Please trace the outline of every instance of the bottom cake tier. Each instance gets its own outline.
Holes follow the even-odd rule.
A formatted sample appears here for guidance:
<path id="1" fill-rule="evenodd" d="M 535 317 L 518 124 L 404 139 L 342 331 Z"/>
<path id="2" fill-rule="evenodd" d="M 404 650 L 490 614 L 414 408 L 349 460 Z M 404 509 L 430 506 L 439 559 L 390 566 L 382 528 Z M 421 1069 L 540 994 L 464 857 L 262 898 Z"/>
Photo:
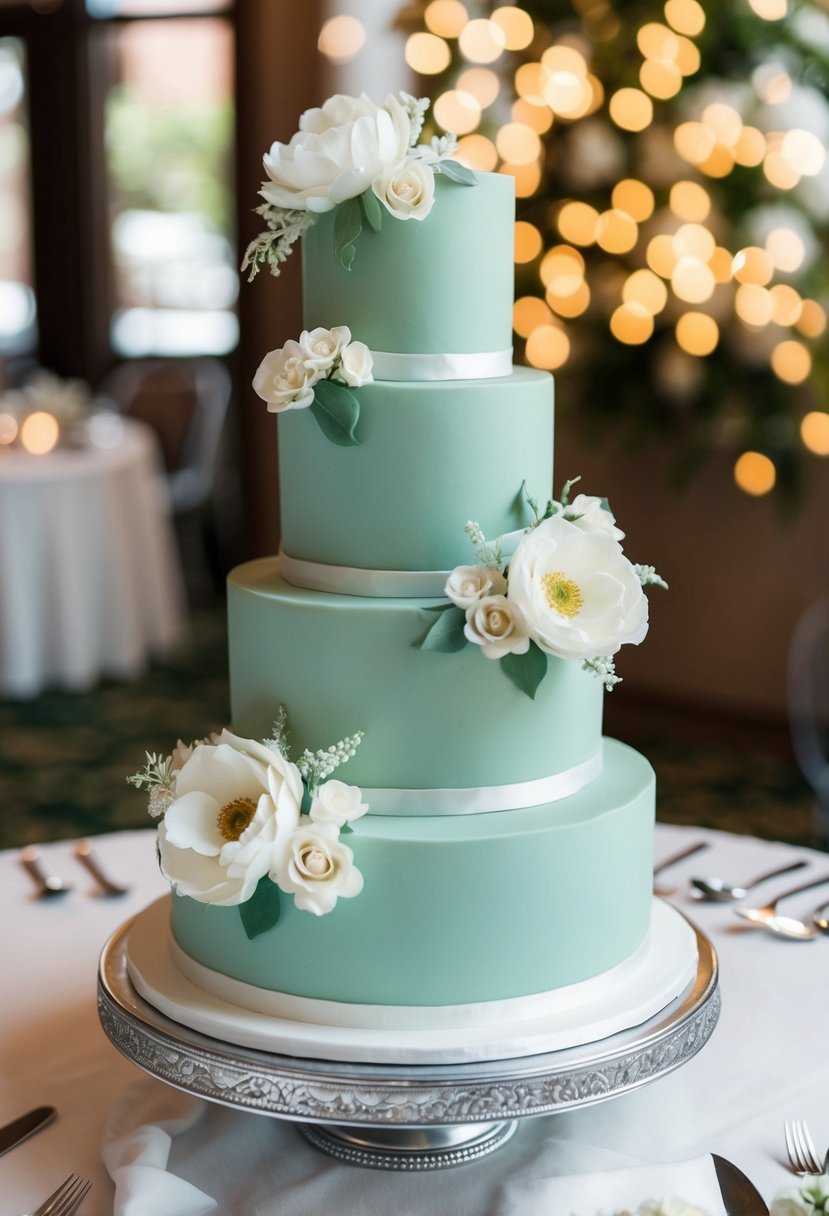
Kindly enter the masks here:
<path id="1" fill-rule="evenodd" d="M 172 901 L 172 931 L 177 950 L 202 968 L 258 990 L 326 1002 L 370 1006 L 443 1007 L 527 997 L 586 981 L 619 966 L 642 946 L 649 932 L 652 898 L 652 841 L 655 783 L 652 767 L 637 752 L 615 741 L 605 739 L 602 775 L 573 795 L 542 806 L 494 813 L 403 818 L 370 815 L 356 821 L 348 842 L 365 882 L 362 892 L 320 917 L 298 910 L 286 896 L 278 923 L 269 931 L 249 941 L 236 907 L 209 906 L 175 895 Z"/>

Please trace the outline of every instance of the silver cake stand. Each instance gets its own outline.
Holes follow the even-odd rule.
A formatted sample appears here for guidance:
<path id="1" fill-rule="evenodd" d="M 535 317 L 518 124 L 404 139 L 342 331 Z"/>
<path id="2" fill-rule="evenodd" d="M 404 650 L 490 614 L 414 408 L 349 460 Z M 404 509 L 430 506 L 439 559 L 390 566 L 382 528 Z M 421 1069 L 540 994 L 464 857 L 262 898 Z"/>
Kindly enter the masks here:
<path id="1" fill-rule="evenodd" d="M 227 1106 L 297 1122 L 309 1142 L 342 1161 L 364 1167 L 410 1171 L 434 1170 L 471 1162 L 497 1149 L 515 1133 L 518 1120 L 595 1104 L 642 1087 L 682 1066 L 704 1046 L 716 1024 L 720 1009 L 716 954 L 709 940 L 696 928 L 699 964 L 695 981 L 659 1014 L 635 1028 L 581 1047 L 516 1059 L 453 1065 L 377 1065 L 296 1058 L 235 1046 L 201 1034 L 171 1020 L 139 996 L 127 975 L 126 924 L 110 938 L 101 956 L 98 984 L 99 1015 L 104 1031 L 119 1051 L 149 1074 L 174 1087 Z"/>

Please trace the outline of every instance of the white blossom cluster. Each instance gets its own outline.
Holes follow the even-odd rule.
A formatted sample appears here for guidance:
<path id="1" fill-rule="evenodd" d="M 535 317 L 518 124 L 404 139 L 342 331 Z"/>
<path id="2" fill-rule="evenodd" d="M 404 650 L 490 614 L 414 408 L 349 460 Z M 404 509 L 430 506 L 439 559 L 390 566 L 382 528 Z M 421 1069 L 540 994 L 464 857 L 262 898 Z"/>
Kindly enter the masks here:
<path id="1" fill-rule="evenodd" d="M 310 790 L 314 792 L 322 782 L 326 780 L 335 769 L 353 757 L 365 733 L 358 731 L 326 749 L 318 750 L 314 752 L 305 749 L 297 763 L 299 771 Z"/>

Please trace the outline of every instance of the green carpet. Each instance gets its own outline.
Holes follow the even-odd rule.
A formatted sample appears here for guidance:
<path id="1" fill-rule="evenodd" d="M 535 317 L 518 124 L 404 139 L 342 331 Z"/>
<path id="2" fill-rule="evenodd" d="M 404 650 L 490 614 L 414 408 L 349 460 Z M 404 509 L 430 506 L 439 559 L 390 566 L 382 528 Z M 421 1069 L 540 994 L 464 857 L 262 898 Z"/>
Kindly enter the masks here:
<path id="1" fill-rule="evenodd" d="M 31 702 L 0 701 L 0 848 L 150 825 L 144 795 L 126 784 L 125 776 L 142 766 L 145 751 L 169 752 L 176 739 L 201 737 L 227 723 L 229 711 L 224 603 L 196 614 L 184 643 L 165 663 L 155 665 L 136 683 L 107 683 L 84 695 L 51 693 Z M 608 732 L 631 743 L 650 758 L 658 775 L 658 817 L 665 822 L 699 825 L 820 847 L 813 825 L 812 795 L 784 747 L 770 748 L 762 737 L 753 745 L 744 731 L 740 746 L 726 746 L 721 729 L 712 726 L 709 738 L 699 738 L 700 731 L 683 733 L 683 717 L 658 714 L 642 715 L 616 693 Z"/>

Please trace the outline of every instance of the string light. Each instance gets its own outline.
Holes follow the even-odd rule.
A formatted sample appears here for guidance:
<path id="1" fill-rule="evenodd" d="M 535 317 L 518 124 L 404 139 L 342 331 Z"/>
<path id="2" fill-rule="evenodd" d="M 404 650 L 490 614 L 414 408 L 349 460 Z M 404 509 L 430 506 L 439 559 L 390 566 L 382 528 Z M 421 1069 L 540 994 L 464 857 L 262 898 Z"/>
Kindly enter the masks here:
<path id="1" fill-rule="evenodd" d="M 540 106 L 545 106 L 544 89 L 548 74 L 541 63 L 529 63 L 520 66 L 516 71 L 514 79 L 516 91 L 520 97 L 532 104 Z"/>
<path id="2" fill-rule="evenodd" d="M 816 338 L 822 336 L 827 326 L 827 313 L 817 301 L 810 299 L 804 299 L 800 315 L 796 323 L 796 327 L 803 336 L 810 338 Z"/>
<path id="3" fill-rule="evenodd" d="M 829 456 L 829 414 L 822 411 L 811 411 L 804 416 L 801 422 L 800 431 L 803 443 L 812 453 L 821 456 Z"/>
<path id="4" fill-rule="evenodd" d="M 524 296 L 516 300 L 513 309 L 513 329 L 521 338 L 527 338 L 535 330 L 552 322 L 552 316 L 550 310 L 543 300 L 536 296 Z"/>
<path id="5" fill-rule="evenodd" d="M 812 364 L 811 355 L 806 346 L 794 339 L 788 339 L 777 344 L 771 354 L 771 367 L 775 374 L 784 382 L 793 385 L 802 383 L 810 375 Z"/>
<path id="6" fill-rule="evenodd" d="M 788 0 L 748 0 L 750 6 L 755 13 L 764 20 L 771 21 L 778 21 L 783 19 L 787 15 L 788 7 Z"/>
<path id="7" fill-rule="evenodd" d="M 648 265 L 656 274 L 665 279 L 670 279 L 677 264 L 677 257 L 672 236 L 668 234 L 658 234 L 647 243 L 646 258 Z"/>
<path id="8" fill-rule="evenodd" d="M 677 39 L 678 49 L 676 61 L 677 66 L 684 77 L 692 76 L 698 71 L 701 65 L 701 57 L 699 49 L 690 39 L 681 36 Z"/>
<path id="9" fill-rule="evenodd" d="M 554 116 L 551 110 L 545 105 L 540 106 L 534 105 L 523 98 L 518 98 L 511 107 L 511 116 L 513 120 L 529 126 L 539 134 L 545 134 L 553 124 Z"/>
<path id="10" fill-rule="evenodd" d="M 642 88 L 653 97 L 663 101 L 678 95 L 682 87 L 683 77 L 676 63 L 664 63 L 651 60 L 646 60 L 641 66 L 639 75 Z"/>
<path id="11" fill-rule="evenodd" d="M 551 371 L 561 367 L 566 361 L 570 352 L 570 341 L 564 330 L 549 323 L 534 329 L 527 339 L 526 356 L 529 363 L 538 368 Z"/>
<path id="12" fill-rule="evenodd" d="M 424 20 L 428 30 L 441 37 L 451 39 L 458 38 L 468 21 L 468 13 L 464 5 L 458 0 L 432 0 L 425 10 Z"/>
<path id="13" fill-rule="evenodd" d="M 799 269 L 805 259 L 805 248 L 802 238 L 792 229 L 781 227 L 770 230 L 766 238 L 765 247 L 776 269 L 785 273 L 794 273 Z"/>
<path id="14" fill-rule="evenodd" d="M 559 231 L 564 239 L 578 246 L 589 246 L 595 243 L 599 214 L 597 210 L 588 204 L 577 201 L 572 201 L 564 204 L 558 214 L 557 223 Z"/>
<path id="15" fill-rule="evenodd" d="M 653 121 L 653 105 L 651 99 L 641 90 L 628 87 L 617 90 L 611 97 L 609 103 L 609 111 L 611 119 L 621 129 L 636 132 L 644 130 Z"/>
<path id="16" fill-rule="evenodd" d="M 752 83 L 761 100 L 771 105 L 787 101 L 791 95 L 792 83 L 791 78 L 786 70 L 782 65 L 774 63 L 764 63 L 757 67 L 752 75 Z"/>
<path id="17" fill-rule="evenodd" d="M 481 117 L 481 109 L 473 95 L 459 90 L 450 90 L 439 96 L 434 104 L 433 111 L 436 122 L 446 131 L 451 131 L 458 135 L 468 134 L 478 127 Z"/>
<path id="18" fill-rule="evenodd" d="M 545 298 L 550 306 L 559 316 L 569 319 L 582 315 L 590 304 L 591 295 L 589 287 L 585 279 L 580 279 L 574 290 L 563 293 L 558 289 L 560 281 L 556 280 L 547 290 Z"/>
<path id="19" fill-rule="evenodd" d="M 494 103 L 500 93 L 500 82 L 496 73 L 490 69 L 484 68 L 471 68 L 461 73 L 457 82 L 457 88 L 472 95 L 482 110 L 487 108 Z"/>
<path id="20" fill-rule="evenodd" d="M 596 243 L 604 250 L 609 253 L 619 254 L 628 252 L 633 249 L 637 242 L 639 233 L 638 227 L 630 215 L 619 209 L 614 208 L 601 214 L 596 225 Z"/>
<path id="21" fill-rule="evenodd" d="M 637 32 L 637 44 L 641 53 L 645 58 L 661 63 L 675 63 L 679 50 L 679 44 L 676 34 L 669 28 L 659 23 L 651 22 L 641 26 Z"/>
<path id="22" fill-rule="evenodd" d="M 322 25 L 318 39 L 318 50 L 331 62 L 337 64 L 344 63 L 354 58 L 362 48 L 366 40 L 366 31 L 362 22 L 356 17 L 342 14 L 330 18 Z"/>
<path id="23" fill-rule="evenodd" d="M 773 302 L 770 292 L 763 287 L 751 284 L 742 284 L 737 289 L 734 300 L 735 313 L 746 326 L 753 329 L 763 328 L 771 322 L 773 314 Z"/>
<path id="24" fill-rule="evenodd" d="M 485 136 L 478 134 L 472 134 L 464 137 L 459 140 L 456 156 L 460 161 L 472 168 L 487 172 L 492 171 L 496 168 L 498 161 L 498 155 L 494 144 Z"/>
<path id="25" fill-rule="evenodd" d="M 540 231 L 533 224 L 523 221 L 518 221 L 515 225 L 514 257 L 515 263 L 524 264 L 532 261 L 542 252 L 543 242 Z"/>
<path id="26" fill-rule="evenodd" d="M 659 313 L 665 308 L 668 298 L 668 291 L 663 281 L 653 271 L 646 269 L 641 269 L 632 273 L 625 282 L 622 291 L 622 298 L 624 303 L 637 303 L 653 316 Z"/>
<path id="27" fill-rule="evenodd" d="M 522 9 L 512 6 L 505 6 L 494 10 L 491 19 L 503 32 L 505 49 L 513 51 L 523 49 L 530 45 L 535 35 L 534 25 L 531 17 Z"/>
<path id="28" fill-rule="evenodd" d="M 772 461 L 764 454 L 754 451 L 747 451 L 740 456 L 734 465 L 734 478 L 738 487 L 746 493 L 752 496 L 762 496 L 770 492 L 774 487 L 776 480 L 776 470 Z"/>
<path id="29" fill-rule="evenodd" d="M 704 8 L 695 0 L 667 0 L 664 9 L 666 21 L 678 33 L 694 37 L 702 33 L 705 26 L 706 18 Z"/>
<path id="30" fill-rule="evenodd" d="M 539 268 L 539 276 L 544 286 L 548 288 L 556 281 L 563 284 L 572 279 L 571 291 L 575 289 L 578 283 L 583 279 L 585 266 L 584 258 L 577 250 L 566 245 L 561 245 L 552 248 L 545 255 Z"/>
<path id="31" fill-rule="evenodd" d="M 798 292 L 788 284 L 777 284 L 770 288 L 770 293 L 772 300 L 772 318 L 775 323 L 784 327 L 790 327 L 796 324 L 802 312 L 803 302 Z"/>
<path id="32" fill-rule="evenodd" d="M 682 315 L 676 323 L 675 334 L 677 342 L 681 349 L 691 355 L 699 357 L 707 356 L 713 352 L 719 342 L 719 328 L 715 320 L 706 313 L 691 311 Z"/>
<path id="33" fill-rule="evenodd" d="M 793 127 L 783 137 L 780 150 L 782 156 L 789 164 L 794 172 L 802 176 L 816 176 L 823 168 L 826 158 L 826 149 L 817 136 L 808 131 Z"/>
<path id="34" fill-rule="evenodd" d="M 671 188 L 669 198 L 670 210 L 679 218 L 688 222 L 700 223 L 708 217 L 711 207 L 711 197 L 703 186 L 690 180 L 682 180 L 675 183 Z"/>
<path id="35" fill-rule="evenodd" d="M 59 425 L 54 416 L 42 411 L 35 411 L 27 416 L 20 427 L 20 441 L 23 447 L 30 453 L 36 455 L 44 455 L 53 450 L 59 440 Z"/>
<path id="36" fill-rule="evenodd" d="M 646 183 L 636 179 L 629 178 L 619 181 L 612 190 L 611 201 L 615 208 L 625 212 L 634 220 L 639 223 L 646 221 L 653 213 L 655 202 L 654 193 Z"/>
<path id="37" fill-rule="evenodd" d="M 773 275 L 774 265 L 767 251 L 758 247 L 746 247 L 738 252 L 733 259 L 732 268 L 733 276 L 739 283 L 763 286 L 769 283 Z"/>
<path id="38" fill-rule="evenodd" d="M 498 132 L 496 138 L 496 147 L 503 160 L 518 165 L 527 165 L 537 160 L 541 151 L 541 142 L 537 132 L 527 125 L 513 122 L 504 125 Z"/>
<path id="39" fill-rule="evenodd" d="M 516 197 L 530 197 L 537 192 L 541 180 L 541 169 L 537 163 L 521 165 L 506 163 L 499 168 L 498 172 L 514 177 Z"/>
<path id="40" fill-rule="evenodd" d="M 725 284 L 730 282 L 732 277 L 732 269 L 733 259 L 729 250 L 721 246 L 717 246 L 708 262 L 717 284 Z"/>
<path id="41" fill-rule="evenodd" d="M 651 337 L 654 327 L 654 322 L 651 313 L 639 303 L 633 301 L 619 306 L 612 315 L 610 321 L 610 330 L 619 342 L 629 345 L 640 345 L 646 342 Z"/>
<path id="42" fill-rule="evenodd" d="M 468 22 L 460 32 L 458 44 L 461 54 L 470 62 L 484 64 L 495 62 L 501 55 L 505 47 L 505 35 L 501 27 L 489 19 L 479 18 Z"/>
<path id="43" fill-rule="evenodd" d="M 734 158 L 737 163 L 745 167 L 755 167 L 761 164 L 765 156 L 767 148 L 766 138 L 759 129 L 749 126 L 744 126 L 738 139 L 731 149 Z"/>
<path id="44" fill-rule="evenodd" d="M 713 273 L 708 265 L 695 257 L 683 256 L 678 259 L 671 277 L 671 286 L 675 295 L 684 302 L 697 304 L 707 301 L 713 294 L 716 284 Z"/>
<path id="45" fill-rule="evenodd" d="M 444 71 L 451 63 L 451 51 L 447 42 L 442 38 L 430 33 L 417 32 L 410 35 L 405 45 L 404 55 L 406 63 L 416 72 L 423 75 L 438 74 Z"/>

